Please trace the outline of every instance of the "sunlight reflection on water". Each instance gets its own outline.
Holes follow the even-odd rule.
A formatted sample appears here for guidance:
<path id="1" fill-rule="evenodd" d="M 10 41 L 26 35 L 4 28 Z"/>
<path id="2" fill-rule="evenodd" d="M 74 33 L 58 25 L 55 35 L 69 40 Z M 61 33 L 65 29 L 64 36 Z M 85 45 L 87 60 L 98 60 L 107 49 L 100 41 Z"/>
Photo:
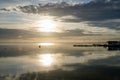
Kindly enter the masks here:
<path id="1" fill-rule="evenodd" d="M 119 64 L 119 60 L 117 60 L 117 58 L 119 59 L 120 53 L 119 55 L 119 51 L 108 51 L 103 48 L 75 48 L 69 44 L 68 44 L 48 43 L 50 42 L 46 43 L 39 43 L 43 47 L 39 48 L 38 49 L 38 44 L 33 46 L 34 45 L 29 46 L 31 45 L 26 46 L 22 45 L 9 46 L 9 45 L 4 46 L 0 46 L 0 73 L 22 73 L 35 71 L 36 72 L 40 71 L 41 72 L 47 71 L 48 72 L 55 70 L 60 70 L 58 69 L 65 70 L 74 70 L 80 65 L 103 65 L 107 66 L 112 65 L 118 66 Z"/>
<path id="2" fill-rule="evenodd" d="M 43 46 L 51 46 L 56 44 L 52 43 L 46 42 L 48 43 L 38 43 L 38 45 Z"/>
<path id="3" fill-rule="evenodd" d="M 47 67 L 52 66 L 54 64 L 55 60 L 54 58 L 56 58 L 51 54 L 41 54 L 43 55 L 39 55 L 39 61 L 42 66 Z"/>

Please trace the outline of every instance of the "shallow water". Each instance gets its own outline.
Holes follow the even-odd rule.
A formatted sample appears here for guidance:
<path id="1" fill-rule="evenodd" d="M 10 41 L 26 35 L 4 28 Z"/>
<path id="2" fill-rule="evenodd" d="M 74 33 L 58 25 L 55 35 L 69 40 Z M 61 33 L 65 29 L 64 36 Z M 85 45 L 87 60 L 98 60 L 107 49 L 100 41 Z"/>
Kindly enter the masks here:
<path id="1" fill-rule="evenodd" d="M 114 80 L 113 78 L 117 79 L 116 80 L 120 79 L 119 74 L 120 76 L 120 51 L 109 51 L 105 48 L 101 47 L 73 47 L 73 44 L 75 43 L 46 43 L 41 45 L 39 49 L 39 44 L 41 43 L 31 43 L 33 44 L 26 43 L 28 44 L 21 43 L 23 44 L 18 43 L 4 44 L 2 43 L 0 46 L 0 80 L 36 80 L 59 80 L 70 80 L 83 79 L 87 80 L 86 78 L 88 75 L 88 79 L 96 79 L 100 77 L 102 79 L 106 78 L 104 79 Z M 40 77 L 40 75 L 45 75 L 44 77 Z M 36 74 L 38 74 L 37 76 L 36 78 Z M 64 76 L 67 75 L 68 77 Z M 29 77 L 28 79 L 28 75 L 29 75 Z M 30 76 L 34 76 L 32 77 L 30 77 Z M 24 78 L 23 76 L 24 74 Z"/>

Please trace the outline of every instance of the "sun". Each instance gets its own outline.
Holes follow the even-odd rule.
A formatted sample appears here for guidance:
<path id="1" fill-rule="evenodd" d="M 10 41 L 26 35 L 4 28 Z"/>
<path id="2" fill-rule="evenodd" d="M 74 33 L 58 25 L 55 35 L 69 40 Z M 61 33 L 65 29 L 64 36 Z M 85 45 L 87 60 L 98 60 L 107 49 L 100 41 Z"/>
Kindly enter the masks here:
<path id="1" fill-rule="evenodd" d="M 39 31 L 44 32 L 53 32 L 57 31 L 56 26 L 56 22 L 51 18 L 43 18 L 43 19 L 39 21 L 38 25 L 39 27 Z"/>

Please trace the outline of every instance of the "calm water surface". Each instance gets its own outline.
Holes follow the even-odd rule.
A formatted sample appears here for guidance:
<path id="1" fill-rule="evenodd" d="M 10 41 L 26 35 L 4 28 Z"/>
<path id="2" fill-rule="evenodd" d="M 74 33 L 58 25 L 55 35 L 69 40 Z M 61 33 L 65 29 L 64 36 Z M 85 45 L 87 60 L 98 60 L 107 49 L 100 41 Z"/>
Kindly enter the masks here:
<path id="1" fill-rule="evenodd" d="M 27 44 L 21 43 L 1 43 L 0 48 L 0 80 L 81 80 L 79 79 L 86 80 L 90 80 L 88 79 L 97 80 L 95 79 L 104 80 L 102 79 L 111 80 L 118 80 L 120 79 L 119 74 L 120 76 L 120 51 L 109 51 L 105 48 L 99 47 L 73 47 L 73 44 L 75 43 L 31 43 L 33 44 L 25 43 Z M 39 49 L 39 45 L 41 45 L 40 47 Z"/>

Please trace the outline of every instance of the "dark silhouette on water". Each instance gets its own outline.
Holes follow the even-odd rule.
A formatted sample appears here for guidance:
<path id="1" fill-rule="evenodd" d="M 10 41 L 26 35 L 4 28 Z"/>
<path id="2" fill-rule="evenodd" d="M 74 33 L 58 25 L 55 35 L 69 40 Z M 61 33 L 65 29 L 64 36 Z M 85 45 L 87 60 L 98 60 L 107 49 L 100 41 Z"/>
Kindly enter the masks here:
<path id="1" fill-rule="evenodd" d="M 83 45 L 77 44 L 73 45 L 73 47 L 102 47 L 106 48 L 110 51 L 115 50 L 120 50 L 120 41 L 108 41 L 104 44 L 90 44 L 86 45 L 88 44 Z"/>
<path id="2" fill-rule="evenodd" d="M 72 64 L 74 65 L 64 65 L 67 66 L 71 66 L 76 67 L 76 69 L 68 71 L 67 71 L 60 69 L 50 71 L 46 72 L 29 72 L 20 74 L 19 77 L 16 77 L 18 75 L 12 75 L 15 76 L 15 77 L 12 77 L 14 78 L 10 80 L 120 80 L 120 67 L 118 66 L 94 66 L 95 65 L 89 66 L 77 64 Z M 6 76 L 0 76 L 0 80 L 3 79 L 1 80 L 5 80 L 6 77 L 9 78 L 9 75 L 4 75 Z"/>
<path id="3" fill-rule="evenodd" d="M 108 41 L 108 50 L 120 50 L 120 41 Z"/>
<path id="4" fill-rule="evenodd" d="M 41 48 L 40 44 L 39 47 L 40 48 Z"/>

